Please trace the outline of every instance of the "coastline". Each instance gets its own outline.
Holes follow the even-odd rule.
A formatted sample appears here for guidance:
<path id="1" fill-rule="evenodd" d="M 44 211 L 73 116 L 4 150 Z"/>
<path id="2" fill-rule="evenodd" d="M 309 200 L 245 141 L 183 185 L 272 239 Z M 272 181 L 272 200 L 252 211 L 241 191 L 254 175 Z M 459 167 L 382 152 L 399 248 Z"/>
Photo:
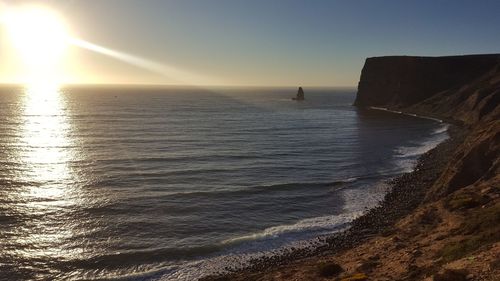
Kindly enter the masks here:
<path id="1" fill-rule="evenodd" d="M 464 126 L 450 124 L 446 131 L 450 137 L 420 156 L 413 170 L 389 180 L 390 190 L 379 204 L 351 222 L 349 228 L 343 231 L 333 233 L 325 238 L 317 238 L 322 245 L 294 250 L 250 261 L 250 266 L 239 268 L 226 268 L 227 272 L 204 277 L 198 280 L 207 281 L 238 280 L 265 280 L 266 274 L 282 267 L 294 267 L 298 263 L 314 262 L 323 257 L 349 250 L 378 235 L 386 235 L 393 231 L 393 226 L 396 222 L 416 209 L 419 204 L 424 200 L 426 192 L 430 189 L 432 182 L 436 181 L 445 168 L 453 153 L 465 139 L 467 130 Z M 387 109 L 369 108 L 373 110 L 381 110 L 421 118 L 429 119 L 443 123 L 444 121 L 436 118 L 419 116 L 409 113 Z"/>
<path id="2" fill-rule="evenodd" d="M 418 118 L 426 119 L 435 121 L 441 123 L 445 123 L 445 122 L 445 121 L 441 119 L 428 116 L 422 116 L 417 114 L 405 112 L 401 111 L 393 110 L 383 107 L 378 107 L 372 106 L 368 109 L 384 111 L 393 113 L 397 114 L 401 114 Z M 454 123 L 452 122 L 446 122 L 447 123 Z"/>
<path id="3" fill-rule="evenodd" d="M 371 108 L 419 117 L 438 118 L 450 125 L 448 129 L 450 138 L 421 156 L 414 170 L 392 180 L 392 188 L 380 205 L 352 222 L 351 227 L 345 232 L 333 235 L 325 240 L 327 244 L 314 250 L 295 251 L 289 254 L 255 262 L 252 267 L 224 275 L 210 277 L 202 280 L 339 280 L 343 281 L 372 280 L 497 281 L 500 272 L 500 54 L 479 56 L 423 57 L 399 56 L 367 58 L 362 71 L 354 105 L 363 108 Z"/>

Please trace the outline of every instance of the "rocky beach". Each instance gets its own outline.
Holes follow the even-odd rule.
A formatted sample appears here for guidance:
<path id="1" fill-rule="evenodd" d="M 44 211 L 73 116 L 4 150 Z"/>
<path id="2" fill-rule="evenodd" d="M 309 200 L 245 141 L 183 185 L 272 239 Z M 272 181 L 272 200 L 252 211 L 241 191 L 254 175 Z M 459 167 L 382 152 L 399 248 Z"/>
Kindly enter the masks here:
<path id="1" fill-rule="evenodd" d="M 349 230 L 327 237 L 319 246 L 289 252 L 268 258 L 254 261 L 250 267 L 243 269 L 230 269 L 221 275 L 208 277 L 203 280 L 445 280 L 498 280 L 500 271 L 500 55 L 473 55 L 446 57 L 380 57 L 367 59 L 361 75 L 355 105 L 362 110 L 368 110 L 372 107 L 381 107 L 403 113 L 442 119 L 451 124 L 449 131 L 450 138 L 422 156 L 414 170 L 393 180 L 391 190 L 380 205 L 353 221 Z"/>

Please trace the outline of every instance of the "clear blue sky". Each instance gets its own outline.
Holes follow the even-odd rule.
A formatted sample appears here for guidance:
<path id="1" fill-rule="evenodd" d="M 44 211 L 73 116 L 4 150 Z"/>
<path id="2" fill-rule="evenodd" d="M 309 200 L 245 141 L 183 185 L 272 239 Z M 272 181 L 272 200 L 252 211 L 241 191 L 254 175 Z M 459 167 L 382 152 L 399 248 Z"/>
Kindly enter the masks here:
<path id="1" fill-rule="evenodd" d="M 177 67 L 183 70 L 220 78 L 228 84 L 241 85 L 288 85 L 353 86 L 357 84 L 362 66 L 366 57 L 388 55 L 428 55 L 432 56 L 500 52 L 500 1 L 483 1 L 435 0 L 402 1 L 350 0 L 341 1 L 299 0 L 139 0 L 135 1 L 127 0 L 53 0 L 45 3 L 61 14 L 79 37 L 97 44 Z M 84 61 L 86 71 L 90 72 L 86 82 L 173 83 L 167 78 L 104 56 L 86 51 L 80 51 L 79 60 Z"/>

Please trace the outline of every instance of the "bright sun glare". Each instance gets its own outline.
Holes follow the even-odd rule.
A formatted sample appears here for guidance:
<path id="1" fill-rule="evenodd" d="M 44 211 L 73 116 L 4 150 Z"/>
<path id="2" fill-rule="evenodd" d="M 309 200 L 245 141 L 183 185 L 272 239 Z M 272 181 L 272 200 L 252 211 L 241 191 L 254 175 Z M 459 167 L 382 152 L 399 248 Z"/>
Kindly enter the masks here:
<path id="1" fill-rule="evenodd" d="M 54 75 L 58 66 L 68 47 L 69 37 L 67 29 L 62 20 L 56 14 L 51 11 L 41 7 L 31 6 L 27 7 L 10 8 L 5 11 L 2 16 L 3 25 L 18 56 L 19 56 L 29 75 L 38 75 L 47 76 L 47 74 Z"/>
<path id="2" fill-rule="evenodd" d="M 199 75 L 178 68 L 124 52 L 102 46 L 74 37 L 61 17 L 53 11 L 42 6 L 7 6 L 0 1 L 0 26 L 8 36 L 8 40 L 16 55 L 11 57 L 18 59 L 16 64 L 22 72 L 19 80 L 29 85 L 48 85 L 53 86 L 66 81 L 61 80 L 72 75 L 62 71 L 63 65 L 67 67 L 72 60 L 64 60 L 70 45 L 76 47 L 98 53 L 163 76 L 175 81 L 192 84 L 224 84 L 212 78 Z"/>

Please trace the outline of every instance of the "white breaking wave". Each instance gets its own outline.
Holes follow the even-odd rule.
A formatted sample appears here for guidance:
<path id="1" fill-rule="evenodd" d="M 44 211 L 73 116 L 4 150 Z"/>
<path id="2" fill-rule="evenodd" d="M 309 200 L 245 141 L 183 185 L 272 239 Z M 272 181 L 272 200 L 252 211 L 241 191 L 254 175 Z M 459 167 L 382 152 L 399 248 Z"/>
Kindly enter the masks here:
<path id="1" fill-rule="evenodd" d="M 431 137 L 424 141 L 420 143 L 413 145 L 407 146 L 403 146 L 395 149 L 396 155 L 396 164 L 400 167 L 406 172 L 409 172 L 413 170 L 417 162 L 419 156 L 424 154 L 434 148 L 449 137 L 447 133 L 448 126 L 447 124 L 441 126 L 433 131 Z"/>
<path id="2" fill-rule="evenodd" d="M 226 272 L 228 266 L 233 267 L 242 268 L 249 265 L 252 260 L 274 255 L 291 248 L 296 249 L 311 247 L 311 240 L 300 240 L 298 241 L 291 241 L 283 246 L 275 249 L 266 249 L 255 251 L 235 251 L 207 259 L 190 262 L 176 268 L 166 268 L 162 270 L 158 270 L 158 279 L 164 281 L 196 280 L 204 276 L 220 272 Z M 364 211 L 358 211 L 339 215 L 325 216 L 301 220 L 293 224 L 271 227 L 260 232 L 223 241 L 222 243 L 235 243 L 260 240 L 264 241 L 279 238 L 283 234 L 297 232 L 307 232 L 317 230 L 325 230 L 325 233 L 331 233 L 336 230 L 341 231 L 347 228 L 349 223 L 356 218 L 362 215 Z"/>
<path id="3" fill-rule="evenodd" d="M 438 122 L 443 124 L 439 128 L 435 129 L 432 133 L 432 137 L 418 144 L 407 146 L 403 146 L 396 149 L 395 151 L 397 155 L 396 158 L 396 165 L 403 169 L 404 172 L 411 172 L 414 168 L 417 162 L 418 156 L 422 155 L 432 149 L 445 140 L 449 137 L 447 132 L 449 125 L 444 123 L 443 120 L 431 117 L 418 115 L 413 113 L 404 113 L 400 111 L 391 110 L 387 108 L 383 107 L 374 107 L 370 107 L 370 109 L 378 110 L 411 116 L 413 117 L 431 120 Z"/>
<path id="4" fill-rule="evenodd" d="M 312 238 L 307 238 L 296 240 L 285 241 L 287 236 L 293 236 L 294 233 L 298 234 L 305 233 L 315 233 L 312 237 L 319 237 L 347 229 L 352 221 L 362 215 L 368 210 L 378 205 L 389 189 L 388 183 L 381 181 L 374 184 L 372 183 L 362 189 L 354 188 L 348 188 L 343 190 L 341 195 L 345 201 L 344 211 L 342 214 L 317 217 L 300 220 L 296 223 L 271 227 L 259 232 L 230 239 L 225 240 L 221 243 L 232 244 L 230 243 L 241 244 L 241 247 L 231 248 L 231 251 L 211 258 L 190 262 L 176 268 L 170 268 L 164 271 L 158 270 L 158 279 L 164 281 L 174 281 L 195 280 L 207 275 L 223 272 L 227 272 L 227 267 L 243 268 L 251 264 L 252 260 L 275 255 L 284 252 L 288 249 L 301 249 L 324 243 Z M 273 241 L 284 241 L 284 244 L 276 248 L 272 247 L 266 247 L 251 250 L 251 244 L 261 242 L 267 245 Z"/>
<path id="5" fill-rule="evenodd" d="M 336 229 L 341 228 L 351 222 L 362 214 L 362 212 L 354 212 L 351 213 L 310 218 L 298 221 L 297 223 L 286 225 L 281 225 L 268 228 L 260 232 L 233 238 L 223 241 L 223 244 L 228 244 L 245 241 L 254 240 L 271 237 L 274 238 L 286 233 L 297 232 L 301 232 L 315 230 L 328 230 L 330 231 Z"/>
<path id="6" fill-rule="evenodd" d="M 447 124 L 444 125 L 436 129 L 431 133 L 434 135 L 436 135 L 441 134 L 447 132 L 447 131 L 449 127 L 449 125 Z"/>
<path id="7" fill-rule="evenodd" d="M 430 139 L 419 144 L 414 146 L 406 146 L 400 147 L 396 149 L 397 157 L 400 158 L 407 158 L 412 157 L 419 156 L 434 148 L 435 147 L 440 143 L 448 138 L 448 136 L 443 134 L 438 137 Z"/>
<path id="8" fill-rule="evenodd" d="M 356 181 L 360 179 L 356 177 L 351 177 L 353 178 L 349 178 L 343 181 L 345 183 L 351 183 Z"/>

